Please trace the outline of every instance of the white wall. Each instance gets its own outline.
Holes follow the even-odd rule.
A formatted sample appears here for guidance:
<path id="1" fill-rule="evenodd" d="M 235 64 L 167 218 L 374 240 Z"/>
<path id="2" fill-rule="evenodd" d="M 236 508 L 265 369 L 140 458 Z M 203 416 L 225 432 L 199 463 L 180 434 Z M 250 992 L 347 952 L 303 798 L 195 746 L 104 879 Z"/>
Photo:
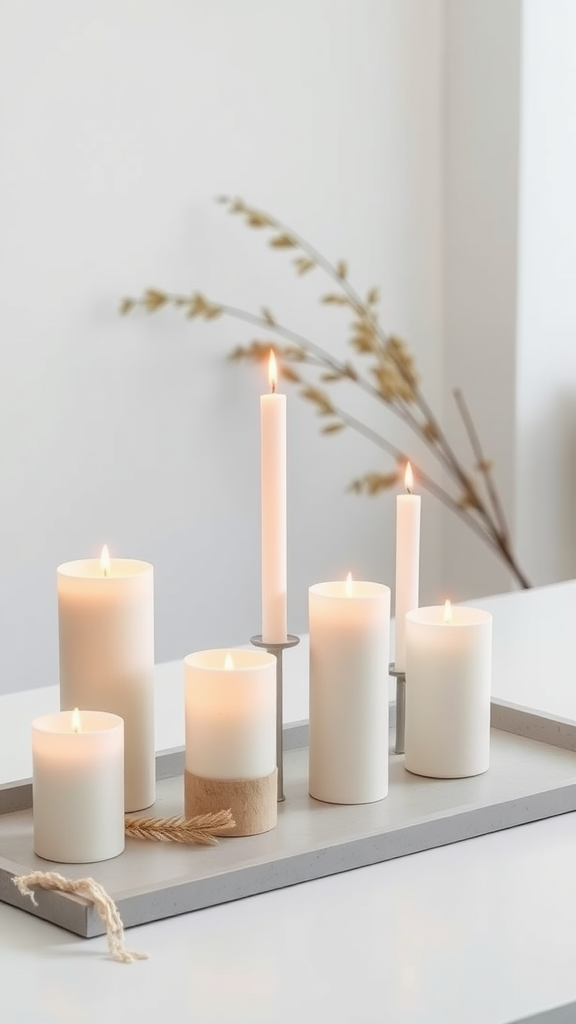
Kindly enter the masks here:
<path id="1" fill-rule="evenodd" d="M 523 21 L 520 211 L 519 250 L 517 424 L 518 437 L 517 488 L 517 535 L 520 554 L 531 565 L 535 580 L 540 584 L 576 576 L 576 116 L 576 5 L 570 0 L 526 0 Z"/>
<path id="2" fill-rule="evenodd" d="M 484 447 L 485 454 L 493 460 L 495 477 L 512 530 L 515 522 L 516 421 L 515 416 L 518 224 L 519 129 L 522 2 L 513 0 L 448 0 L 446 9 L 445 236 L 445 290 L 446 342 L 444 352 L 444 421 L 451 437 L 458 439 L 457 450 L 470 468 L 475 464 L 451 394 L 455 386 L 462 389 Z M 462 599 L 510 589 L 510 576 L 490 550 L 453 516 L 444 517 L 444 579 L 446 592 Z"/>
<path id="3" fill-rule="evenodd" d="M 544 584 L 576 576 L 576 291 L 576 63 L 576 4 L 569 0 L 447 0 L 446 99 L 445 422 L 452 436 L 459 425 L 449 394 L 456 383 L 464 389 L 488 455 L 494 459 L 496 478 L 505 502 L 521 566 L 534 584 Z M 447 589 L 464 598 L 507 589 L 512 581 L 480 543 L 471 543 L 470 532 L 445 518 L 444 571 Z"/>
<path id="4" fill-rule="evenodd" d="M 442 72 L 442 0 L 187 0 L 50 0 L 5 0 L 0 9 L 0 347 L 0 523 L 3 553 L 0 575 L 0 692 L 57 682 L 55 567 L 60 561 L 97 553 L 106 540 L 114 553 L 150 559 L 156 565 L 157 659 L 171 660 L 199 647 L 243 642 L 260 627 L 258 395 L 263 387 L 257 369 L 224 362 L 230 346 L 253 335 L 237 324 L 191 325 L 176 315 L 119 319 L 118 298 L 152 284 L 183 290 L 199 287 L 215 298 L 251 307 L 266 303 L 298 330 L 311 330 L 323 344 L 340 346 L 346 315 L 315 306 L 319 280 L 294 281 L 284 256 L 273 253 L 210 202 L 218 192 L 238 193 L 286 219 L 334 258 L 346 256 L 361 289 L 379 283 L 385 298 L 385 323 L 412 340 L 432 405 L 441 403 Z M 316 416 L 293 396 L 289 404 L 290 629 L 306 629 L 308 584 L 347 571 L 389 582 L 393 579 L 394 495 L 371 502 L 343 493 L 351 476 L 388 465 L 365 441 L 350 436 L 319 438 Z M 438 511 L 430 498 L 425 505 L 422 597 L 428 599 L 440 574 Z M 377 409 L 373 414 L 394 440 L 401 436 Z"/>

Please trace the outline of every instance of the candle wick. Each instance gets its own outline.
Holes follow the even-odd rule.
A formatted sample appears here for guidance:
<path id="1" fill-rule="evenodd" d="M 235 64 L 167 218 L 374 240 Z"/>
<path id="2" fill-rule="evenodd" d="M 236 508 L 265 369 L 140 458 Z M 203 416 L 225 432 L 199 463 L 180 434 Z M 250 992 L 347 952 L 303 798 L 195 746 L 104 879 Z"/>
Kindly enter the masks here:
<path id="1" fill-rule="evenodd" d="M 274 394 L 276 391 L 276 382 L 274 381 L 272 381 L 270 385 L 270 393 Z"/>

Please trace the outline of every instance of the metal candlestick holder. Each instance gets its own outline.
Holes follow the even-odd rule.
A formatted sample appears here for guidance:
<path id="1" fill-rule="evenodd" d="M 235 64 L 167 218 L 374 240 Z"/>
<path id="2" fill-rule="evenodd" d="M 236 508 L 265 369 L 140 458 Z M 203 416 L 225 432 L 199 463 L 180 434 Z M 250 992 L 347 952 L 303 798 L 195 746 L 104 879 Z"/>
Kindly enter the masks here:
<path id="1" fill-rule="evenodd" d="M 264 649 L 269 653 L 274 655 L 276 659 L 276 691 L 277 699 L 276 740 L 277 764 L 277 798 L 278 802 L 284 801 L 283 780 L 283 670 L 282 659 L 283 651 L 299 644 L 300 638 L 295 635 L 288 634 L 285 643 L 271 643 L 263 641 L 262 634 L 251 636 L 250 642 L 256 647 Z"/>
<path id="2" fill-rule="evenodd" d="M 396 712 L 395 741 L 394 752 L 401 754 L 405 753 L 405 710 L 406 678 L 405 671 L 396 670 L 394 662 L 389 665 L 389 675 L 395 677 L 396 681 Z"/>

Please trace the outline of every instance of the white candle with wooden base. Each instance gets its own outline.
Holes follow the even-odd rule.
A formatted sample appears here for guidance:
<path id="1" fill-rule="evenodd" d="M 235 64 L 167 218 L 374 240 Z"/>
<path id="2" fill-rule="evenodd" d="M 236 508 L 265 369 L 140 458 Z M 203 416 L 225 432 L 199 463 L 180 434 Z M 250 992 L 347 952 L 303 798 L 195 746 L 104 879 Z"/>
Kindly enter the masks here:
<path id="1" fill-rule="evenodd" d="M 76 710 L 42 716 L 32 722 L 34 852 L 42 858 L 61 863 L 86 863 L 102 861 L 118 856 L 124 849 L 124 770 L 123 721 L 118 716 L 102 712 Z"/>
<path id="2" fill-rule="evenodd" d="M 487 611 L 466 607 L 450 607 L 448 601 L 446 606 L 434 606 L 411 611 L 406 615 L 406 693 L 405 768 L 416 774 L 438 778 L 455 778 L 473 776 L 488 771 L 490 754 L 490 706 L 492 617 Z"/>
<path id="3" fill-rule="evenodd" d="M 63 564 L 57 569 L 58 591 L 60 677 L 60 703 L 63 710 L 81 707 L 111 712 L 125 719 L 125 811 L 136 811 L 150 806 L 155 800 L 154 677 L 154 634 L 153 567 L 149 563 L 137 560 L 112 558 L 108 563 L 100 559 L 79 560 Z"/>
<path id="4" fill-rule="evenodd" d="M 366 803 L 383 799 L 388 793 L 388 682 L 390 611 L 390 588 L 377 583 L 349 581 L 316 584 L 309 592 L 310 642 L 310 758 L 309 787 L 310 795 L 322 801 L 345 804 Z"/>
<path id="5" fill-rule="evenodd" d="M 277 818 L 276 767 L 276 662 L 274 656 L 264 651 L 218 649 L 198 652 L 185 657 L 185 711 L 186 733 L 185 782 L 185 812 L 187 817 L 229 808 L 237 825 L 225 835 L 253 835 L 275 827 Z"/>

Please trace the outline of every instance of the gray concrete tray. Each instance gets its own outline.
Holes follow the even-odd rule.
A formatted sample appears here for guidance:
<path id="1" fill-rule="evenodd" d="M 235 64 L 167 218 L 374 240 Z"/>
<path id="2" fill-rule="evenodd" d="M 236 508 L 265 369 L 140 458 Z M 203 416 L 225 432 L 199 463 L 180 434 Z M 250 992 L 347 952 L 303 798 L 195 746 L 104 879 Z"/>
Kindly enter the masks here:
<path id="1" fill-rule="evenodd" d="M 89 865 L 55 865 L 34 857 L 29 780 L 0 787 L 0 899 L 87 938 L 102 934 L 101 920 L 88 902 L 72 895 L 37 890 L 38 908 L 17 892 L 11 878 L 33 870 L 55 870 L 75 879 L 92 875 L 116 901 L 126 928 L 443 845 L 576 809 L 576 724 L 555 720 L 510 705 L 494 704 L 491 764 L 489 772 L 476 778 L 446 781 L 421 778 L 405 772 L 403 756 L 391 754 L 389 797 L 371 805 L 337 806 L 319 803 L 309 798 L 307 786 L 307 731 L 304 725 L 289 728 L 286 733 L 285 774 L 286 802 L 280 805 L 277 829 L 257 837 L 222 839 L 218 846 L 209 848 L 128 841 L 125 852 L 115 860 Z M 149 814 L 166 815 L 181 813 L 183 800 L 182 751 L 168 751 L 158 756 L 157 802 Z"/>

